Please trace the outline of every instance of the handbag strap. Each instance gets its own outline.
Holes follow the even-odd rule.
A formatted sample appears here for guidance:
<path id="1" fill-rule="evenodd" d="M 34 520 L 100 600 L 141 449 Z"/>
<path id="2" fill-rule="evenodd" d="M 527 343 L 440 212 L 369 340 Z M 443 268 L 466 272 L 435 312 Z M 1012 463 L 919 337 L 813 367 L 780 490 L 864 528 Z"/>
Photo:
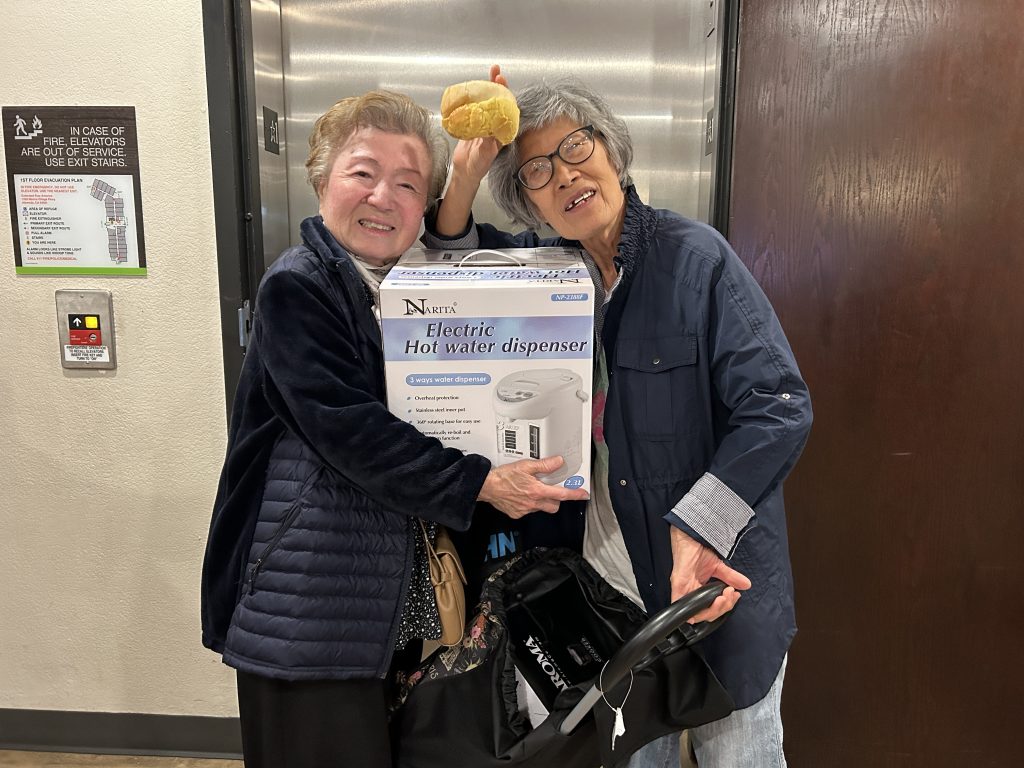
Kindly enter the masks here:
<path id="1" fill-rule="evenodd" d="M 440 559 L 428 534 L 427 528 L 422 518 L 417 518 L 423 537 L 428 559 L 431 560 L 439 569 L 441 566 Z"/>

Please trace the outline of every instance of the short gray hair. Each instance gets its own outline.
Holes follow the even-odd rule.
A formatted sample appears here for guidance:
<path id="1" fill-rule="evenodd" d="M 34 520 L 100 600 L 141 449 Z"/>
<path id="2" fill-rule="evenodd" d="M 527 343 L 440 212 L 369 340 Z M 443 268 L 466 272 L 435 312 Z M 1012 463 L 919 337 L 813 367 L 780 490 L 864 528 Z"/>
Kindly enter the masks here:
<path id="1" fill-rule="evenodd" d="M 420 138 L 426 146 L 431 165 L 427 203 L 432 204 L 440 195 L 445 182 L 450 155 L 449 144 L 429 111 L 415 103 L 406 95 L 389 91 L 378 90 L 340 100 L 317 119 L 309 139 L 310 151 L 306 163 L 308 182 L 313 186 L 318 198 L 337 153 L 357 130 L 364 128 L 374 128 L 385 132 L 410 135 Z"/>
<path id="2" fill-rule="evenodd" d="M 525 188 L 517 182 L 517 171 L 522 162 L 518 150 L 518 138 L 530 131 L 542 128 L 561 118 L 568 118 L 581 126 L 592 125 L 619 177 L 620 184 L 624 189 L 632 183 L 630 172 L 633 155 L 633 146 L 626 123 L 613 113 L 605 100 L 574 78 L 561 78 L 550 82 L 544 81 L 523 88 L 516 96 L 520 111 L 520 122 L 517 140 L 500 151 L 489 172 L 488 183 L 491 193 L 499 207 L 515 222 L 535 230 L 544 224 L 527 197 Z"/>

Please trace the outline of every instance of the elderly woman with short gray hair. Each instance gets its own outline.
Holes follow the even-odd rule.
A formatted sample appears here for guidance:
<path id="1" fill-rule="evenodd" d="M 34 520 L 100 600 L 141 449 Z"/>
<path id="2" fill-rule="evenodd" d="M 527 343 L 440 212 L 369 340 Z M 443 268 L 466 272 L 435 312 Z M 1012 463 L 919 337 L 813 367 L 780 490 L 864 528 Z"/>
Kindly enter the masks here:
<path id="1" fill-rule="evenodd" d="M 698 620 L 711 620 L 732 611 L 727 623 L 701 644 L 709 663 L 733 697 L 737 711 L 723 720 L 691 729 L 690 738 L 702 768 L 784 767 L 780 698 L 788 647 L 796 629 L 781 485 L 802 451 L 812 420 L 810 399 L 790 347 L 769 301 L 726 241 L 713 228 L 666 210 L 655 210 L 640 200 L 629 176 L 633 153 L 627 126 L 596 93 L 573 79 L 531 85 L 516 93 L 521 115 L 517 139 L 502 150 L 494 139 L 463 141 L 456 147 L 448 190 L 428 225 L 425 243 L 436 248 L 569 246 L 582 248 L 599 292 L 594 397 L 594 481 L 585 521 L 584 556 L 611 584 L 652 613 L 714 577 L 730 586 Z M 513 221 L 532 229 L 515 235 L 473 221 L 472 204 L 485 174 L 495 201 Z M 634 755 L 630 767 L 659 768 L 679 765 L 678 737 L 655 742 Z M 544 239 L 534 232 L 543 223 L 558 235 Z M 490 78 L 506 84 L 497 66 Z"/>
<path id="2" fill-rule="evenodd" d="M 534 476 L 556 470 L 562 462 L 556 457 L 492 467 L 487 458 L 446 447 L 387 410 L 380 328 L 375 314 L 378 283 L 419 234 L 424 212 L 441 191 L 449 148 L 427 111 L 399 93 L 375 91 L 338 101 L 318 119 L 310 139 L 308 177 L 319 201 L 319 214 L 301 222 L 301 244 L 288 249 L 269 267 L 258 290 L 251 337 L 234 401 L 228 444 L 208 539 L 202 579 L 203 642 L 236 671 L 244 760 L 248 768 L 344 766 L 392 768 L 385 680 L 404 650 L 418 662 L 421 641 L 439 637 L 441 625 L 428 570 L 425 540 L 442 524 L 459 531 L 469 527 L 479 499 L 516 519 L 537 510 L 556 511 L 561 500 L 586 497 L 583 491 L 547 486 Z"/>

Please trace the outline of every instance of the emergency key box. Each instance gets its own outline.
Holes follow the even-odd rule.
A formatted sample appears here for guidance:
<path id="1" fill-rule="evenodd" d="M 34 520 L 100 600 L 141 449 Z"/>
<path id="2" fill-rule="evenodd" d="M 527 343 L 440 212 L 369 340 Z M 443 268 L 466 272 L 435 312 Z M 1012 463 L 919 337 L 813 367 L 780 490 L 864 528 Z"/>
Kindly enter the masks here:
<path id="1" fill-rule="evenodd" d="M 549 483 L 589 490 L 595 288 L 579 249 L 553 248 L 453 250 L 413 249 L 404 254 L 382 282 L 379 294 L 388 400 L 390 411 L 450 447 L 485 456 L 497 466 L 525 458 L 564 457 L 562 469 L 539 478 Z"/>

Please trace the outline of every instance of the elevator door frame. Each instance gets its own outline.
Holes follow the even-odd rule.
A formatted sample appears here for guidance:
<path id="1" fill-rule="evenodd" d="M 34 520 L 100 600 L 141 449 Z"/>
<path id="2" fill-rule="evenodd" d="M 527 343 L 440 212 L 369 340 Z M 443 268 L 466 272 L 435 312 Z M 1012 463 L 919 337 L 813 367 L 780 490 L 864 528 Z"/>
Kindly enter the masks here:
<path id="1" fill-rule="evenodd" d="M 262 222 L 257 213 L 260 209 L 258 150 L 255 120 L 249 119 L 251 106 L 255 101 L 251 25 L 248 0 L 203 0 L 203 12 L 214 203 L 221 318 L 221 329 L 227 414 L 230 415 L 244 357 L 252 306 L 263 271 L 261 249 L 256 246 L 262 242 Z"/>

